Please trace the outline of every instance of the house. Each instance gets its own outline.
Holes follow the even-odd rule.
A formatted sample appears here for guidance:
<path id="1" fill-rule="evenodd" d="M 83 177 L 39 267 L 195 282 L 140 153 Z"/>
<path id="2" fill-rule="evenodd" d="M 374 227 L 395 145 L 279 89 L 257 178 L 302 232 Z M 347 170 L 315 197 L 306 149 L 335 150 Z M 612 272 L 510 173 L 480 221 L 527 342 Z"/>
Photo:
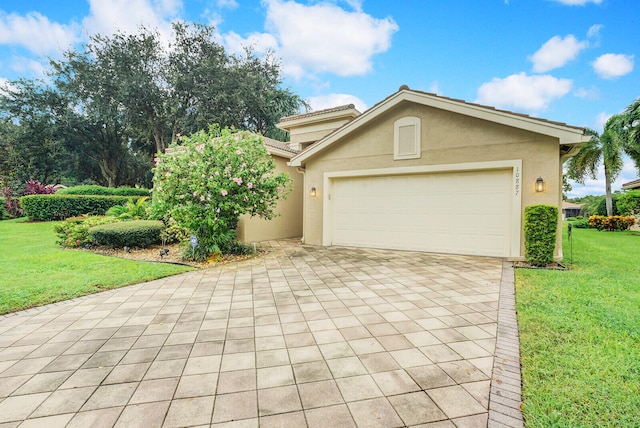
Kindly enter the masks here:
<path id="1" fill-rule="evenodd" d="M 270 221 L 246 215 L 240 217 L 236 231 L 238 239 L 243 242 L 248 243 L 276 239 L 293 238 L 302 236 L 302 226 L 303 188 L 302 177 L 295 168 L 287 165 L 291 158 L 299 152 L 285 143 L 265 137 L 262 137 L 266 149 L 276 164 L 275 173 L 287 172 L 293 180 L 293 189 L 286 199 L 280 199 L 275 210 L 278 215 Z"/>
<path id="2" fill-rule="evenodd" d="M 639 189 L 640 187 L 640 179 L 637 179 L 630 182 L 624 183 L 621 185 L 622 190 L 632 190 Z"/>
<path id="3" fill-rule="evenodd" d="M 564 220 L 569 217 L 575 217 L 579 216 L 581 212 L 582 206 L 581 204 L 575 204 L 570 202 L 564 201 L 562 201 L 562 220 Z"/>
<path id="4" fill-rule="evenodd" d="M 524 257 L 523 215 L 525 207 L 536 204 L 561 205 L 562 163 L 589 140 L 581 128 L 414 90 L 404 87 L 361 114 L 352 105 L 284 118 L 277 126 L 290 132 L 292 147 L 303 150 L 292 156 L 288 165 L 303 173 L 303 240 L 306 244 L 328 246 L 332 245 L 410 250 L 468 255 L 497 256 L 516 260 Z M 561 258 L 561 234 L 558 233 L 555 257 Z"/>

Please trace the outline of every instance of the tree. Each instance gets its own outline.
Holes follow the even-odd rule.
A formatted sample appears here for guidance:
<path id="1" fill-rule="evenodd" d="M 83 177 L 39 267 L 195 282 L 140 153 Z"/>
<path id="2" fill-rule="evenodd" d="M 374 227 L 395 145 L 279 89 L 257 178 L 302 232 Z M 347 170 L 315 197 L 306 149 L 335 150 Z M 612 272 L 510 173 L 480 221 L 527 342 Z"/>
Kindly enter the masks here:
<path id="1" fill-rule="evenodd" d="M 291 180 L 287 173 L 275 174 L 275 162 L 267 153 L 261 137 L 246 131 L 240 132 L 212 127 L 206 132 L 202 131 L 183 139 L 180 146 L 175 145 L 173 152 L 158 156 L 154 174 L 153 209 L 155 216 L 167 220 L 172 219 L 198 237 L 202 250 L 201 257 L 205 258 L 212 253 L 226 252 L 235 238 L 235 230 L 240 216 L 246 214 L 267 219 L 273 218 L 278 200 L 288 194 L 291 188 Z"/>
<path id="2" fill-rule="evenodd" d="M 625 150 L 634 162 L 636 167 L 640 172 L 640 98 L 638 98 L 630 104 L 624 111 L 622 125 L 628 137 L 625 140 Z"/>
<path id="3" fill-rule="evenodd" d="M 48 176 L 64 176 L 62 170 L 70 171 L 76 181 L 88 179 L 107 186 L 150 184 L 153 157 L 179 138 L 207 128 L 214 123 L 271 136 L 281 135 L 275 126 L 281 117 L 298 113 L 306 105 L 299 96 L 282 86 L 280 66 L 270 53 L 260 59 L 248 49 L 243 56 L 230 55 L 216 42 L 213 26 L 178 23 L 173 26 L 173 37 L 167 44 L 156 31 L 142 27 L 137 34 L 116 33 L 108 36 L 96 35 L 80 48 L 67 51 L 61 60 L 51 61 L 50 84 L 38 81 L 10 82 L 0 96 L 0 115 L 11 120 L 16 129 L 6 126 L 7 135 L 12 134 L 12 147 L 3 146 L 0 150 L 15 153 L 31 144 L 29 153 L 38 155 L 38 176 L 27 176 L 46 182 Z M 42 161 L 45 153 L 60 155 L 62 159 Z M 22 175 L 28 175 L 30 164 L 17 166 Z"/>
<path id="4" fill-rule="evenodd" d="M 607 215 L 613 215 L 613 209 L 611 183 L 615 180 L 622 169 L 623 165 L 624 138 L 623 119 L 622 115 L 614 115 L 607 122 L 601 135 L 594 130 L 588 129 L 584 132 L 592 138 L 583 146 L 577 154 L 568 160 L 568 176 L 582 185 L 587 177 L 596 179 L 599 166 L 603 163 L 605 178 L 605 191 Z"/>

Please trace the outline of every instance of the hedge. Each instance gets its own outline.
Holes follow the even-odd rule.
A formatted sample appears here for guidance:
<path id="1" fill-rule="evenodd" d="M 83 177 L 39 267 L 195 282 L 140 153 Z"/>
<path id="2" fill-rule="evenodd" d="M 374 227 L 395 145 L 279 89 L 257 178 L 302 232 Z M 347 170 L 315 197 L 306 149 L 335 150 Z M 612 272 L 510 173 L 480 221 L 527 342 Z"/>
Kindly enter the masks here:
<path id="1" fill-rule="evenodd" d="M 558 222 L 558 207 L 551 205 L 533 205 L 525 208 L 524 221 L 525 249 L 525 256 L 528 263 L 534 266 L 545 266 L 552 263 L 556 241 L 557 228 Z"/>
<path id="2" fill-rule="evenodd" d="M 635 224 L 635 218 L 630 216 L 627 217 L 623 216 L 611 216 L 607 217 L 603 216 L 590 216 L 588 222 L 590 227 L 595 228 L 600 231 L 604 230 L 609 231 L 623 231 L 628 229 Z"/>
<path id="3" fill-rule="evenodd" d="M 126 204 L 130 199 L 129 197 L 119 196 L 101 196 L 79 195 L 64 195 L 54 194 L 52 195 L 30 195 L 21 197 L 20 202 L 25 214 L 31 220 L 41 221 L 62 220 L 69 217 L 75 217 L 85 215 L 104 215 L 107 210 L 113 206 Z"/>
<path id="4" fill-rule="evenodd" d="M 6 199 L 2 197 L 0 197 L 0 220 L 2 220 L 10 218 L 10 215 L 6 208 Z"/>
<path id="5" fill-rule="evenodd" d="M 147 189 L 124 187 L 113 188 L 95 185 L 81 185 L 58 190 L 55 194 L 78 195 L 93 195 L 116 196 L 150 196 L 150 191 Z"/>
<path id="6" fill-rule="evenodd" d="M 115 248 L 122 247 L 133 247 L 144 248 L 157 243 L 161 243 L 161 234 L 164 229 L 164 222 L 157 220 L 137 220 L 135 221 L 124 221 L 96 226 L 89 229 L 89 233 L 92 240 L 96 245 L 101 245 L 110 246 Z"/>

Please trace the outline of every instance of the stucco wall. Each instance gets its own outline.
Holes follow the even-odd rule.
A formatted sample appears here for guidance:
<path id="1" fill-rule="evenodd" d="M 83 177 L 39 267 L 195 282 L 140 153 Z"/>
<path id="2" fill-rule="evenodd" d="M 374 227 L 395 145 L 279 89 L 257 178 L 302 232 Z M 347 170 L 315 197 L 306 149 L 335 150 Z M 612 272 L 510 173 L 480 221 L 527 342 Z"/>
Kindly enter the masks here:
<path id="1" fill-rule="evenodd" d="M 555 138 L 409 102 L 403 102 L 350 135 L 336 142 L 323 152 L 308 160 L 306 164 L 306 187 L 316 186 L 317 198 L 307 196 L 304 229 L 305 243 L 322 246 L 323 228 L 323 173 L 328 172 L 428 165 L 451 164 L 505 160 L 522 160 L 522 187 L 521 212 L 527 205 L 548 204 L 559 206 L 561 202 L 561 166 L 559 156 L 559 143 Z M 393 143 L 394 121 L 407 116 L 421 117 L 421 155 L 419 159 L 393 160 Z M 541 193 L 535 192 L 534 184 L 539 175 L 545 180 L 546 190 Z M 556 248 L 556 257 L 561 256 L 561 237 L 559 233 Z M 521 231 L 521 254 L 512 257 L 524 256 L 524 238 Z"/>
<path id="2" fill-rule="evenodd" d="M 276 211 L 279 215 L 271 220 L 265 220 L 255 217 L 252 218 L 247 215 L 241 217 L 238 226 L 237 231 L 238 239 L 246 243 L 257 242 L 274 239 L 279 239 L 301 237 L 303 228 L 302 221 L 303 187 L 303 176 L 294 168 L 287 166 L 288 159 L 278 156 L 273 156 L 276 166 L 276 172 L 287 172 L 293 180 L 293 190 L 286 199 L 281 199 L 278 203 Z"/>

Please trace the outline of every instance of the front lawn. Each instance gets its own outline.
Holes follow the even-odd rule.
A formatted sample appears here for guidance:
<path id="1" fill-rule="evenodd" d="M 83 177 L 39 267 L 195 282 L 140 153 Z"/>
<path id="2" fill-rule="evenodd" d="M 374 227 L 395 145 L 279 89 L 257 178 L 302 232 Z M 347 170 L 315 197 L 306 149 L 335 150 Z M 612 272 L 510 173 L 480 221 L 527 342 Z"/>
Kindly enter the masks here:
<path id="1" fill-rule="evenodd" d="M 6 313 L 72 298 L 106 289 L 110 289 L 163 277 L 190 270 L 191 268 L 178 265 L 133 261 L 104 256 L 76 250 L 64 250 L 55 243 L 56 237 L 52 230 L 55 223 L 51 222 L 29 223 L 22 220 L 0 221 L 0 314 Z"/>
<path id="2" fill-rule="evenodd" d="M 516 298 L 521 341 L 521 354 L 523 377 L 523 413 L 526 427 L 636 427 L 640 425 L 640 251 L 640 234 L 633 232 L 599 232 L 595 230 L 573 228 L 573 267 L 571 271 L 559 271 L 516 269 Z M 564 230 L 564 263 L 568 263 L 569 249 L 566 226 Z"/>

